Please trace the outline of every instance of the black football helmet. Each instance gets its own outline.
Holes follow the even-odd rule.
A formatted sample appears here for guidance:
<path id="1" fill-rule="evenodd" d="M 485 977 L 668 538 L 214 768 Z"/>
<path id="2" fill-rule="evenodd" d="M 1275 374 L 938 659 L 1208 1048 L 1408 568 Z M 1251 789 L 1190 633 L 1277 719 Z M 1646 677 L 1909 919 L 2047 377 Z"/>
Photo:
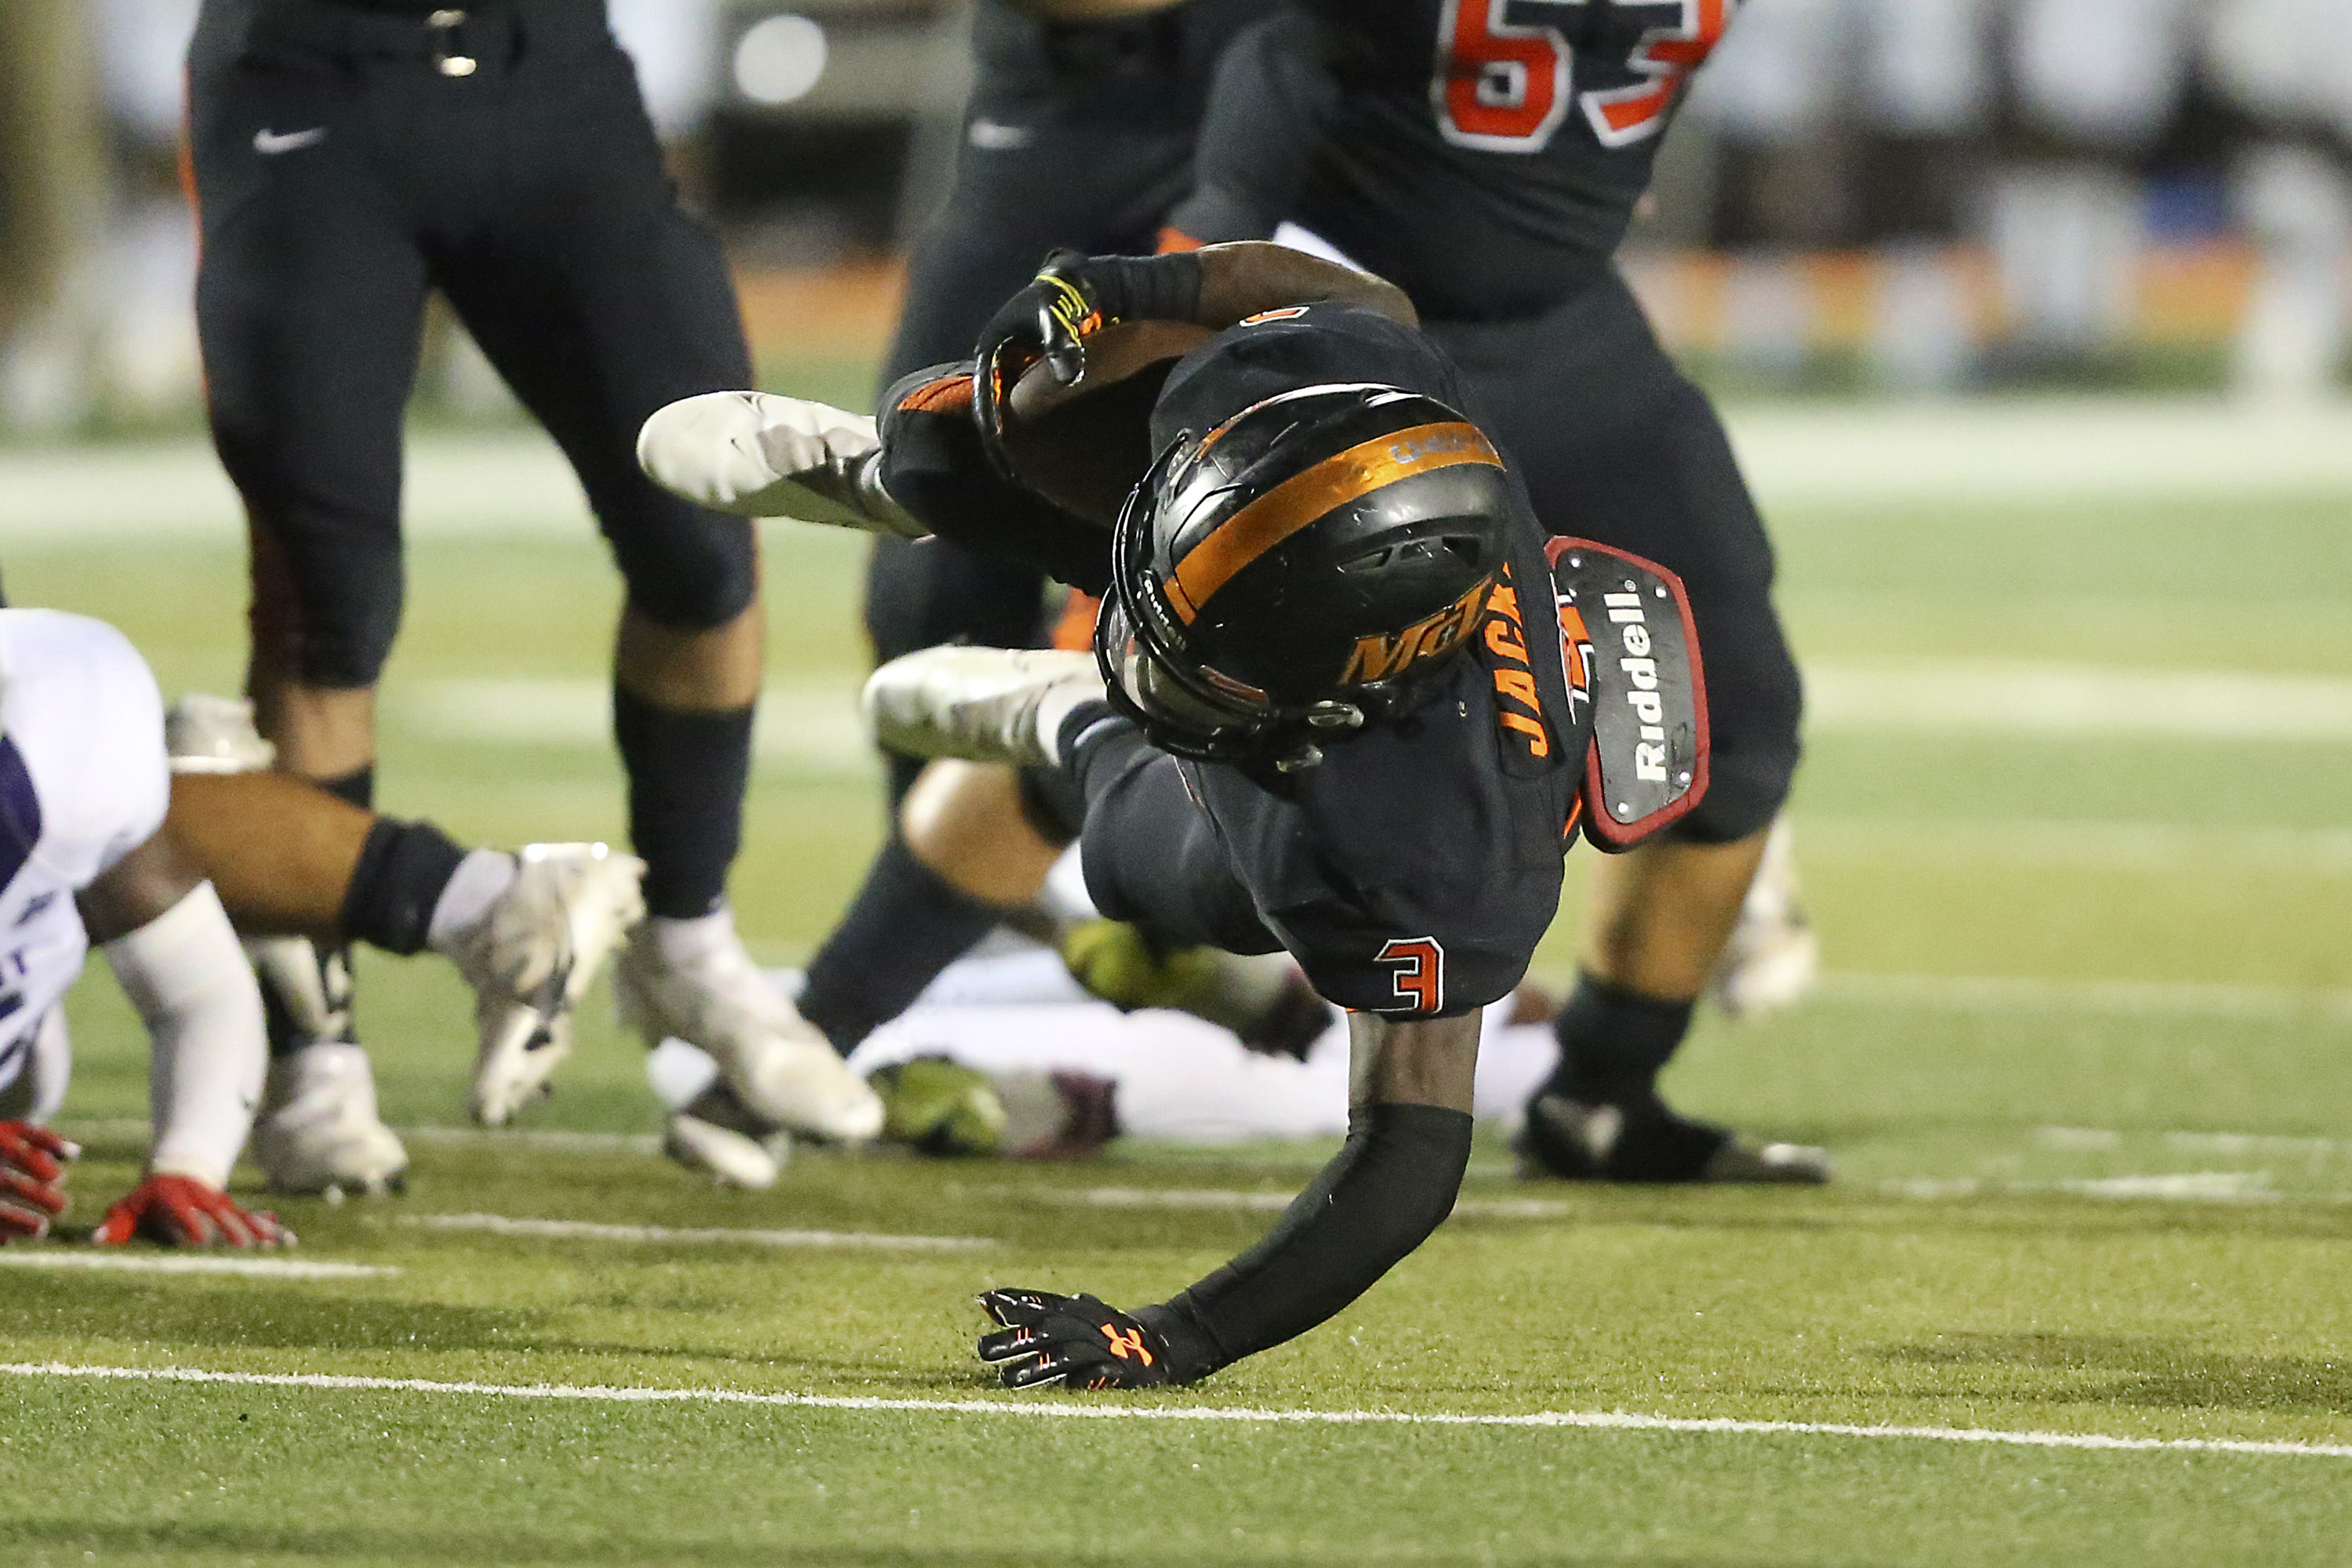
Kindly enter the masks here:
<path id="1" fill-rule="evenodd" d="M 1116 526 L 1111 588 L 1097 626 L 1096 649 L 1112 701 L 1164 750 L 1210 760 L 1270 759 L 1286 769 L 1311 765 L 1321 757 L 1316 743 L 1409 705 L 1416 689 L 1472 637 L 1524 511 L 1494 446 L 1477 427 L 1441 402 L 1391 386 L 1361 384 L 1311 385 L 1253 405 L 1207 434 L 1186 433 L 1163 450 L 1128 500 Z"/>

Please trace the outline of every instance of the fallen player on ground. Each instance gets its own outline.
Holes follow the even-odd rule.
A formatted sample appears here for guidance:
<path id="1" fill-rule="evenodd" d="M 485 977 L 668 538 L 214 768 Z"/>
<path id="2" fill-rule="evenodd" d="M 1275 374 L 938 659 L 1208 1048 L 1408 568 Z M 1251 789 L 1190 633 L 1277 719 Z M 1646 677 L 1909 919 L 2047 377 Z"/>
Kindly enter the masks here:
<path id="1" fill-rule="evenodd" d="M 79 1151 L 45 1126 L 62 1102 L 70 1071 L 70 1044 L 61 1004 L 94 941 L 100 946 L 150 1034 L 152 1137 L 143 1179 L 106 1213 L 94 1239 L 113 1246 L 139 1237 L 182 1246 L 281 1247 L 295 1239 L 271 1215 L 242 1209 L 225 1188 L 251 1128 L 267 1062 L 261 996 L 215 887 L 163 827 L 171 789 L 160 698 L 146 665 L 120 633 L 96 620 L 54 611 L 0 609 L 0 1239 L 45 1237 L 68 1209 L 64 1167 Z"/>
<path id="2" fill-rule="evenodd" d="M 906 752 L 1019 765 L 1037 810 L 1082 843 L 1089 893 L 1106 915 L 1136 922 L 1167 943 L 1292 953 L 1323 996 L 1350 1010 L 1352 1129 L 1346 1147 L 1260 1247 L 1168 1301 L 1128 1314 L 1089 1297 L 999 1289 L 982 1300 L 1002 1328 L 980 1344 L 1010 1385 L 1138 1386 L 1190 1382 L 1325 1321 L 1417 1246 L 1449 1213 L 1468 1156 L 1480 1008 L 1512 991 L 1559 905 L 1563 856 L 1578 831 L 1625 848 L 1686 812 L 1705 793 L 1706 727 L 1686 608 L 1672 575 L 1625 555 L 1543 537 L 1500 454 L 1467 417 L 1458 380 L 1395 290 L 1364 275 L 1258 244 L 1162 258 L 1060 259 L 999 314 L 974 363 L 908 378 L 885 398 L 883 428 L 793 400 L 717 394 L 656 414 L 639 443 L 650 473 L 708 503 L 908 533 L 922 530 L 1025 559 L 1107 600 L 1094 656 L 945 647 L 894 660 L 868 683 L 866 704 L 884 742 Z M 1054 422 L 1054 391 L 1085 385 L 1090 339 L 1126 321 L 1181 328 L 1182 361 L 1067 405 L 1092 416 Z M 1702 1123 L 1659 1116 L 1643 1133 L 1689 1142 L 1688 1159 L 1759 1179 L 1819 1180 L 1818 1153 L 1752 1145 Z"/>

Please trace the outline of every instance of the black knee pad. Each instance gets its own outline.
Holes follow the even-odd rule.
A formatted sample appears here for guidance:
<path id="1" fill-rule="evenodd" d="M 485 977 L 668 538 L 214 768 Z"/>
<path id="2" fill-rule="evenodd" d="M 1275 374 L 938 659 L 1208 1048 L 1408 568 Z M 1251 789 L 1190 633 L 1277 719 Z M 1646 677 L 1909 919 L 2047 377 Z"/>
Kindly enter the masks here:
<path id="1" fill-rule="evenodd" d="M 362 689 L 376 684 L 397 635 L 404 593 L 404 572 L 396 531 L 327 526 L 315 520 L 256 521 L 252 531 L 250 629 L 256 656 L 262 664 L 289 670 L 304 685 L 331 689 Z"/>
<path id="2" fill-rule="evenodd" d="M 979 554 L 943 540 L 910 541 L 877 537 L 868 563 L 864 613 L 877 663 L 923 648 L 958 642 L 1008 647 L 1034 646 L 1042 630 L 1044 578 L 1034 568 Z"/>
<path id="3" fill-rule="evenodd" d="M 1776 619 L 1769 619 L 1769 636 L 1736 623 L 1730 636 L 1703 646 L 1709 700 L 1710 744 L 1708 790 L 1699 805 L 1670 829 L 1672 836 L 1688 843 L 1727 843 L 1746 838 L 1767 828 L 1787 799 L 1801 755 L 1801 682 Z"/>
<path id="4" fill-rule="evenodd" d="M 698 508 L 667 496 L 649 499 L 625 520 L 606 519 L 605 531 L 625 584 L 630 605 L 659 626 L 684 631 L 712 630 L 732 622 L 755 602 L 758 584 L 756 531 L 751 521 Z"/>

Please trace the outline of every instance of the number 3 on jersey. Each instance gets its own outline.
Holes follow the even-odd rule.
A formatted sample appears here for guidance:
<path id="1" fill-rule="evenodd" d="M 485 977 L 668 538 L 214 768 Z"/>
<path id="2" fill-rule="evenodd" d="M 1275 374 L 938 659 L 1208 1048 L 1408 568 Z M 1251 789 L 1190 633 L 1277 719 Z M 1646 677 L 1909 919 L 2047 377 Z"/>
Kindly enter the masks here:
<path id="1" fill-rule="evenodd" d="M 1488 151 L 1534 153 L 1547 146 L 1574 100 L 1601 145 L 1613 149 L 1639 142 L 1662 131 L 1684 82 L 1716 47 L 1739 0 L 1443 0 L 1432 96 L 1441 133 L 1451 142 Z M 1559 25 L 1572 9 L 1581 11 L 1590 4 L 1637 21 L 1654 16 L 1657 24 L 1643 29 L 1621 68 L 1634 79 L 1628 86 L 1574 93 L 1574 54 Z"/>
<path id="2" fill-rule="evenodd" d="M 1434 1015 L 1444 1009 L 1444 949 L 1433 938 L 1419 937 L 1390 939 L 1379 952 L 1376 961 L 1384 965 L 1392 965 L 1391 990 L 1401 1012 Z"/>

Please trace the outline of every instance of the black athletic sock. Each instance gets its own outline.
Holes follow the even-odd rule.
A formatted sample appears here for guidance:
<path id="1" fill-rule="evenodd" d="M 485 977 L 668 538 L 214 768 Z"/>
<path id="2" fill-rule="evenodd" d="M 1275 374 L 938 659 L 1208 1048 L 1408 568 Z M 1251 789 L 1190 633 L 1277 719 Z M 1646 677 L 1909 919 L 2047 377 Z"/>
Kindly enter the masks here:
<path id="1" fill-rule="evenodd" d="M 468 852 L 430 822 L 402 822 L 379 816 L 367 837 L 342 904 L 340 923 L 346 937 L 401 955 L 415 954 L 425 948 L 435 908 Z"/>
<path id="2" fill-rule="evenodd" d="M 710 712 L 671 710 L 645 701 L 616 683 L 614 693 L 614 734 L 629 782 L 631 842 L 648 867 L 643 889 L 649 915 L 690 920 L 713 912 L 723 900 L 728 871 L 740 847 L 743 804 L 750 773 L 753 709 Z"/>
<path id="3" fill-rule="evenodd" d="M 1555 1034 L 1560 1047 L 1560 1061 L 1544 1090 L 1587 1103 L 1652 1106 L 1657 1103 L 1655 1080 L 1689 1030 L 1695 1003 L 1662 1001 L 1580 973 L 1576 987 L 1554 1022 Z"/>
<path id="4" fill-rule="evenodd" d="M 970 897 L 923 865 L 895 834 L 878 853 L 852 904 L 809 964 L 798 1010 L 845 1057 L 876 1028 L 899 1015 L 937 975 L 990 932 L 1003 920 L 1004 911 Z"/>
<path id="5" fill-rule="evenodd" d="M 373 810 L 375 781 L 373 765 L 370 764 L 342 775 L 313 780 L 317 786 L 348 804 L 368 810 Z"/>

